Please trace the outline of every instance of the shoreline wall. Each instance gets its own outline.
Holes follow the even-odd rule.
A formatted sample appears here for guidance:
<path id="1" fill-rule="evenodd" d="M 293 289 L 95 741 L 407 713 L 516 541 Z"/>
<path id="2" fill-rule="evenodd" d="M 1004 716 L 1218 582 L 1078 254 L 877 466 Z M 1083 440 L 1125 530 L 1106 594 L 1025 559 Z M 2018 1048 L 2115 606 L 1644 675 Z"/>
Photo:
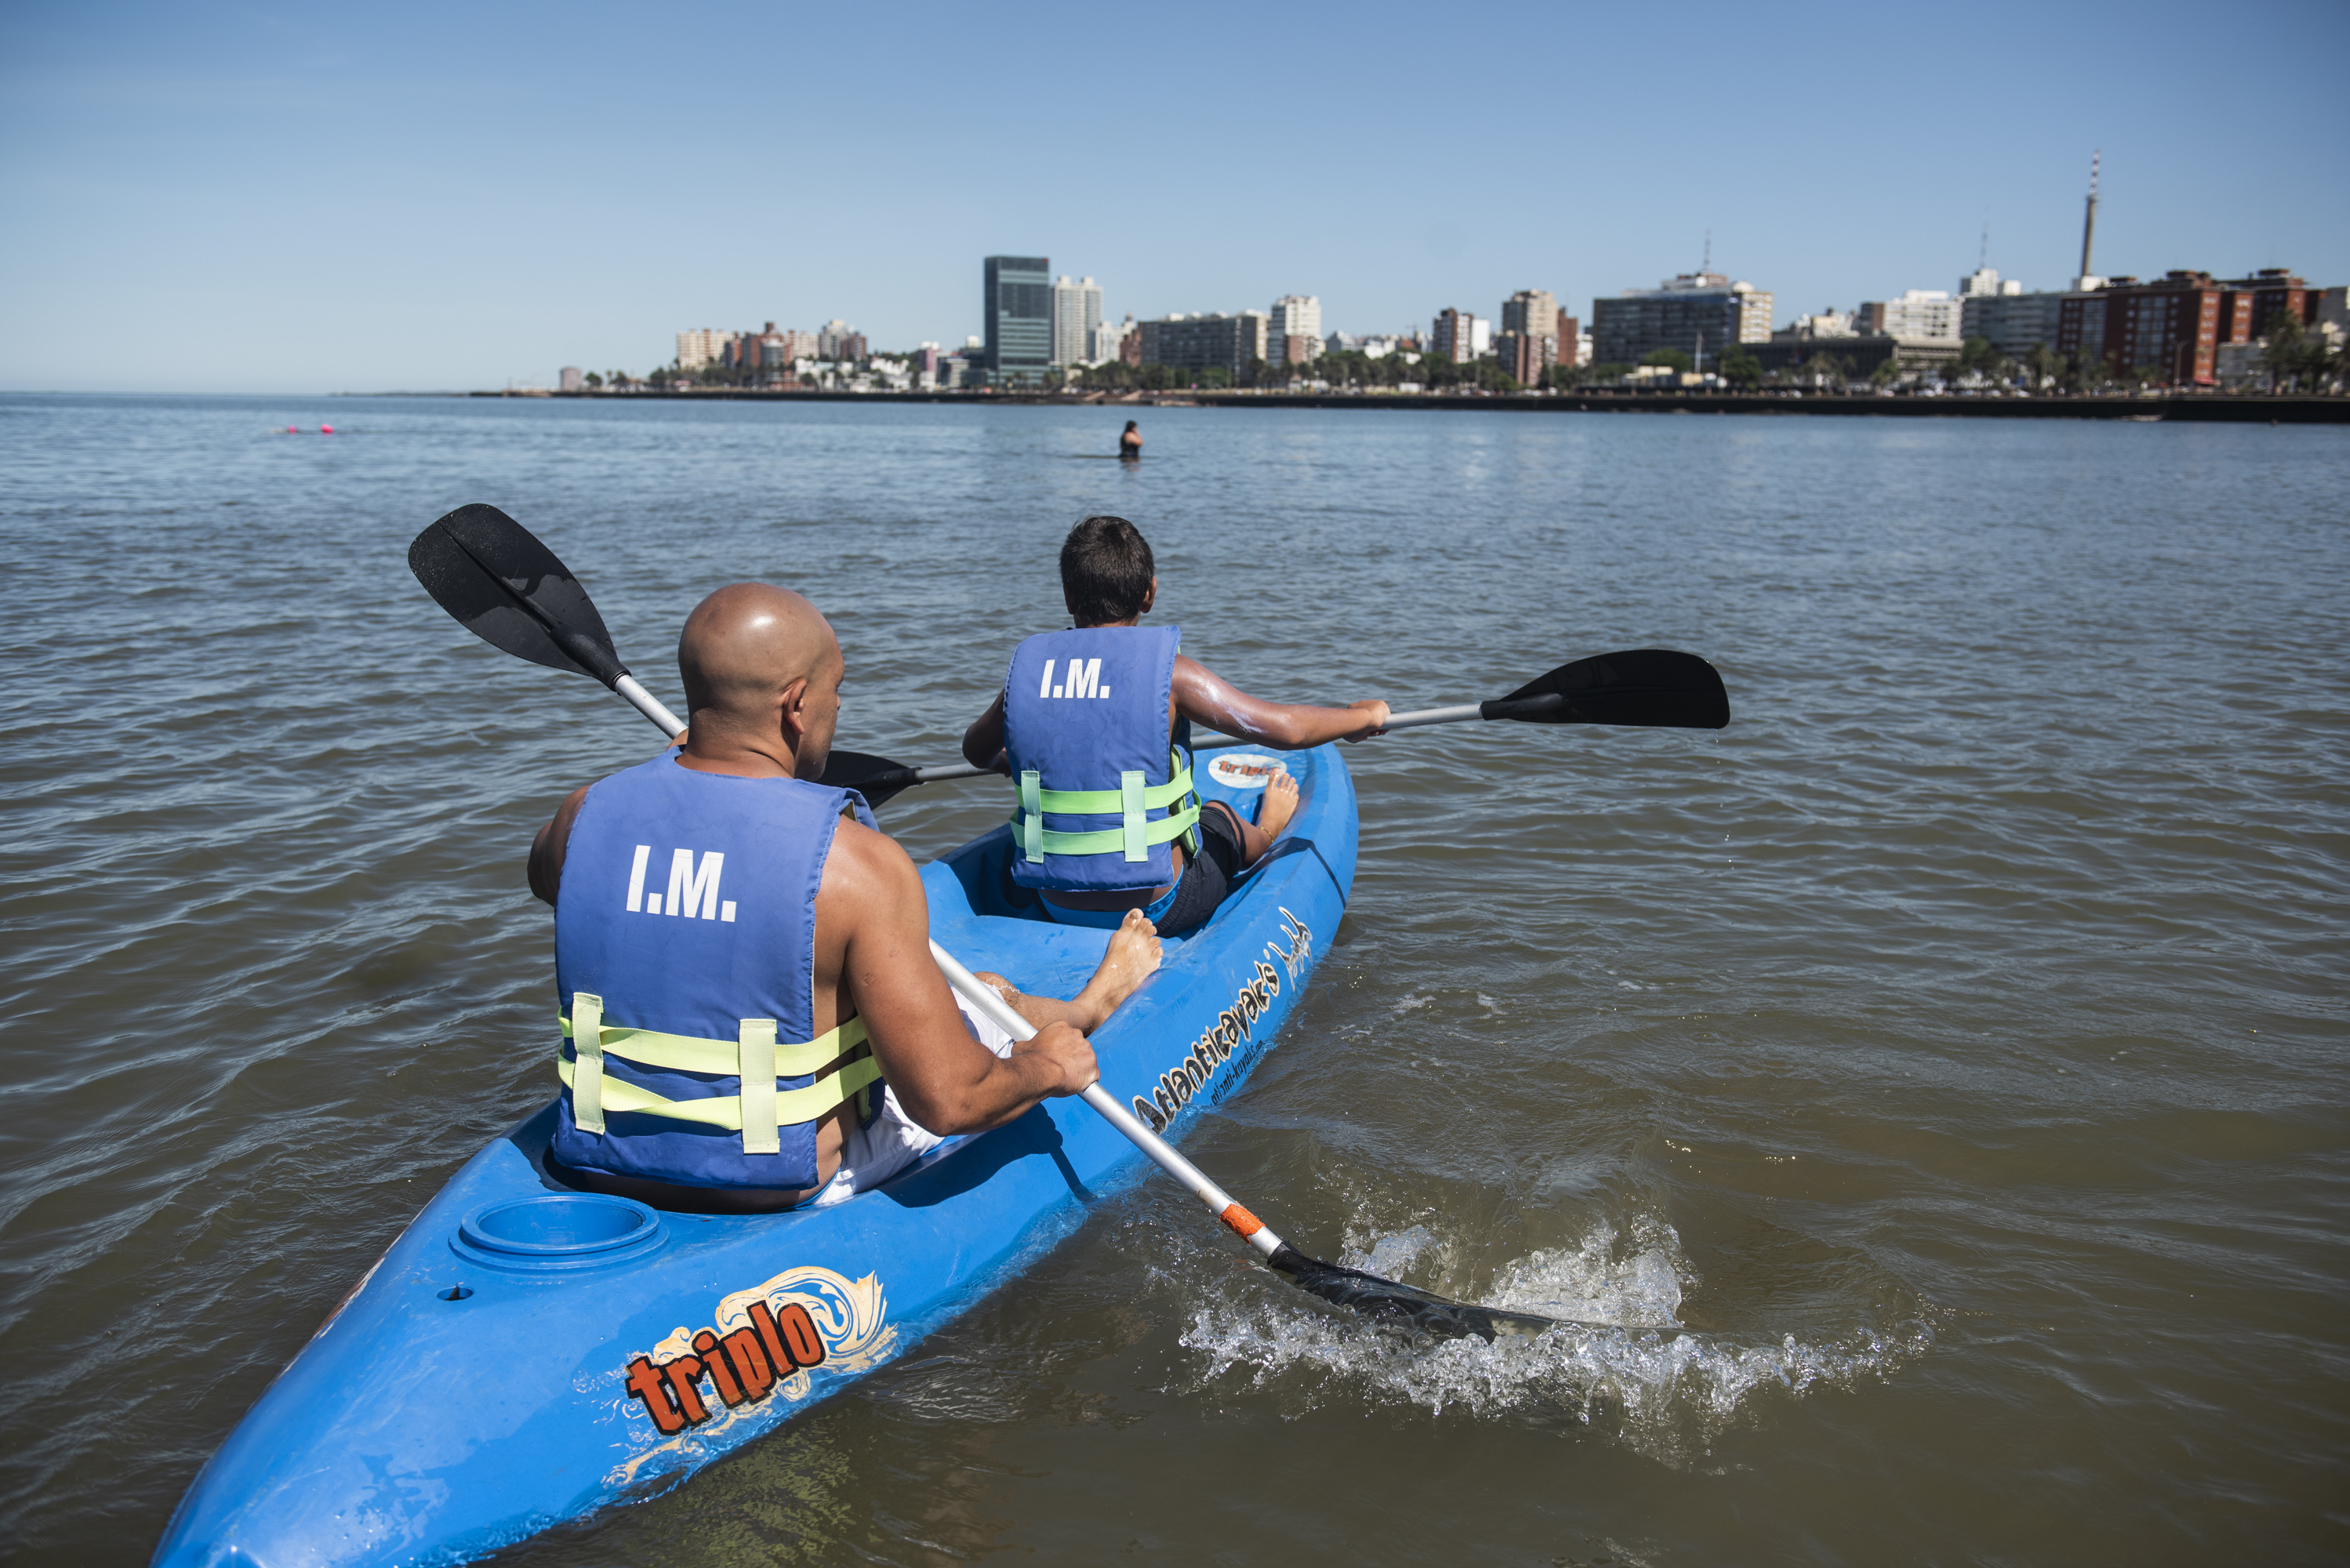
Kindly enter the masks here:
<path id="1" fill-rule="evenodd" d="M 951 391 L 780 391 L 722 389 L 684 391 L 588 392 L 473 392 L 475 397 L 528 396 L 568 400 L 745 400 L 777 403 L 847 401 L 1128 408 L 1173 407 L 1245 409 L 1433 410 L 1451 411 L 1672 413 L 1785 416 L 1832 415 L 1890 418 L 2089 419 L 2198 422 L 2350 423 L 2350 398 L 2310 395 L 2174 394 L 2111 397 L 1754 394 L 1579 391 L 1549 395 L 1451 396 L 1423 394 L 1243 393 L 1195 391 L 1118 395 L 1098 392 L 1063 395 Z"/>

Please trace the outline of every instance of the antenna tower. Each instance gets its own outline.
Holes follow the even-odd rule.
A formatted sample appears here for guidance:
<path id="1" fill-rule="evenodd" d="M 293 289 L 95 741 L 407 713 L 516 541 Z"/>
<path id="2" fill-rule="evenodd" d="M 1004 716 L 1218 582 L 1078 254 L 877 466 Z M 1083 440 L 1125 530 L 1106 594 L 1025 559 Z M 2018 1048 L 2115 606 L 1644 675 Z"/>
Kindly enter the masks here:
<path id="1" fill-rule="evenodd" d="M 2093 151 L 2092 174 L 2086 203 L 2080 270 L 2080 275 L 2085 278 L 2091 275 L 2094 234 L 2098 203 L 2098 182 L 2102 150 Z"/>

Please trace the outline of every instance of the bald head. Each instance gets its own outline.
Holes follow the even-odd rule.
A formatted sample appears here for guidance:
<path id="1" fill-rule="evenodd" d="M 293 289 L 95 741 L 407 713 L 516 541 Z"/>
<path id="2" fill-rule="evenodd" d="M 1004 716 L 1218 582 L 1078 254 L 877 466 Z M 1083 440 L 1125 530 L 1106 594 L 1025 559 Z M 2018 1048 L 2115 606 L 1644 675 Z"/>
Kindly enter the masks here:
<path id="1" fill-rule="evenodd" d="M 705 741 L 733 745 L 780 741 L 806 762 L 814 742 L 814 762 L 819 769 L 831 739 L 842 660 L 834 632 L 820 613 L 801 595 L 772 585 L 745 582 L 724 587 L 705 597 L 690 615 L 680 637 L 678 656 L 697 753 Z"/>

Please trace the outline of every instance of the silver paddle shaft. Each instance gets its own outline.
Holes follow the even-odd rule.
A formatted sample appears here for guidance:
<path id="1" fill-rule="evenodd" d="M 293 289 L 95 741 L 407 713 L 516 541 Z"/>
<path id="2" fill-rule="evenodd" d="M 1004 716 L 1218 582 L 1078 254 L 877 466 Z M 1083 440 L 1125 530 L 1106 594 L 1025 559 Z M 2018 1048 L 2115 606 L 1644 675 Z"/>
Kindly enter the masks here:
<path id="1" fill-rule="evenodd" d="M 627 700 L 652 722 L 660 728 L 665 736 L 673 737 L 687 728 L 687 723 L 675 715 L 630 675 L 623 672 L 616 680 L 613 690 Z"/>
<path id="2" fill-rule="evenodd" d="M 1415 711 L 1391 715 L 1384 730 L 1390 731 L 1484 719 L 1484 703 L 1468 703 Z M 913 783 L 928 783 L 978 776 L 998 771 L 961 763 L 913 769 Z M 1207 732 L 1193 741 L 1194 751 L 1224 748 L 1246 744 L 1264 744 L 1246 738 Z M 1555 705 L 1562 699 L 1547 694 L 1513 706 Z"/>
<path id="3" fill-rule="evenodd" d="M 1282 1239 L 1233 1199 L 1231 1195 L 1120 1105 L 1097 1082 L 1083 1091 L 1081 1097 L 1141 1151 L 1186 1187 L 1218 1218 L 1268 1259 L 1284 1245 Z M 996 991 L 983 983 L 934 940 L 930 944 L 932 958 L 952 988 L 1017 1042 L 1031 1039 L 1036 1032 Z"/>

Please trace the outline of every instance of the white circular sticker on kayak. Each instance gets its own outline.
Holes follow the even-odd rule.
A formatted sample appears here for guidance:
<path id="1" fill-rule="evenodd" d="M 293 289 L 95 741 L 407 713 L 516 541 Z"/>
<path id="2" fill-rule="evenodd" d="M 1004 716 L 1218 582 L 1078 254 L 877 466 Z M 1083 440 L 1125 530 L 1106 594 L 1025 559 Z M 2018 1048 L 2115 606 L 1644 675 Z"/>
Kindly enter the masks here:
<path id="1" fill-rule="evenodd" d="M 1213 758 L 1207 766 L 1211 778 L 1226 787 L 1238 790 L 1262 789 L 1272 775 L 1287 772 L 1283 763 L 1272 757 L 1244 753 L 1222 753 Z"/>

